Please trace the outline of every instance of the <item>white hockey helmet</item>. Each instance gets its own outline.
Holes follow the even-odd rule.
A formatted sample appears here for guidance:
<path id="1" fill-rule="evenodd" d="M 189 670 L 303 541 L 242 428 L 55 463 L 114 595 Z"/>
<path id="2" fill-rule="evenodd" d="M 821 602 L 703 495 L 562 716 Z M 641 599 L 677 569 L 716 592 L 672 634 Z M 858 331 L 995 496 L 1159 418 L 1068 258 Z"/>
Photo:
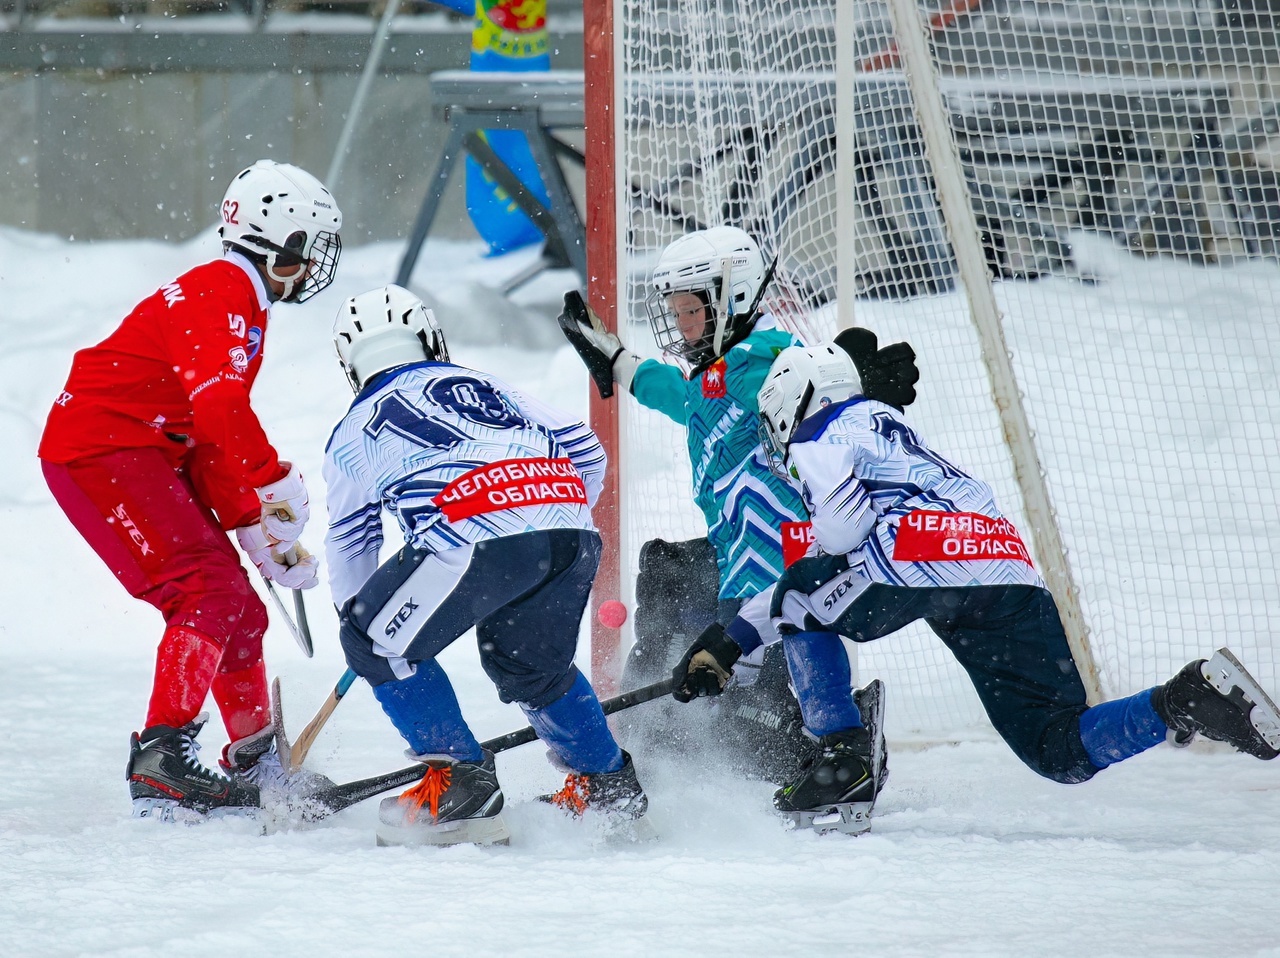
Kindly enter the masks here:
<path id="1" fill-rule="evenodd" d="M 758 394 L 761 441 L 769 455 L 771 467 L 776 474 L 784 475 L 788 448 L 799 424 L 824 406 L 847 399 L 860 391 L 860 380 L 852 360 L 844 350 L 832 344 L 821 344 L 813 347 L 795 346 L 783 350 L 774 361 Z"/>
<path id="2" fill-rule="evenodd" d="M 354 391 L 358 392 L 373 375 L 390 368 L 423 361 L 449 362 L 449 356 L 444 334 L 432 313 L 417 296 L 402 287 L 390 285 L 371 290 L 348 299 L 338 311 L 333 328 L 334 342 L 339 361 Z"/>
<path id="3" fill-rule="evenodd" d="M 768 273 L 759 245 L 742 229 L 730 226 L 719 226 L 687 234 L 668 245 L 661 254 L 652 274 L 652 289 L 646 301 L 648 317 L 658 345 L 666 352 L 685 361 L 695 370 L 702 368 L 721 356 L 750 330 L 758 315 L 756 311 Z M 683 310 L 671 303 L 671 297 L 679 293 L 694 293 L 706 309 L 705 321 L 700 334 L 691 337 L 681 331 L 680 314 Z"/>
<path id="4" fill-rule="evenodd" d="M 302 303 L 332 283 L 341 249 L 339 234 L 343 217 L 332 195 L 319 180 L 298 167 L 262 159 L 234 177 L 222 201 L 220 234 L 225 246 L 235 247 L 263 265 L 270 278 L 285 285 L 281 300 Z M 293 266 L 309 262 L 309 269 L 281 276 L 276 268 Z"/>

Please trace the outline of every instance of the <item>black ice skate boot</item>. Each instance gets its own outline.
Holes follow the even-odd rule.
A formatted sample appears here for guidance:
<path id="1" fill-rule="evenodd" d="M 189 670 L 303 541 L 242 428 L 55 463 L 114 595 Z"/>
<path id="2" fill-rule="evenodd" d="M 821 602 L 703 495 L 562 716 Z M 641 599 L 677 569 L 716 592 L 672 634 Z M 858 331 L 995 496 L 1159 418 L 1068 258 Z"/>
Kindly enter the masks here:
<path id="1" fill-rule="evenodd" d="M 553 763 L 568 773 L 563 787 L 555 793 L 540 796 L 540 800 L 556 806 L 575 818 L 590 817 L 602 823 L 606 834 L 611 838 L 629 842 L 647 841 L 656 838 L 656 833 L 647 819 L 648 798 L 638 780 L 631 755 L 623 750 L 623 768 L 613 772 L 581 773 L 565 768 L 552 752 L 548 754 Z"/>
<path id="2" fill-rule="evenodd" d="M 380 803 L 377 845 L 400 845 L 509 844 L 509 833 L 501 816 L 504 800 L 496 774 L 494 754 L 486 749 L 480 762 L 458 761 L 447 755 L 409 755 L 427 767 L 423 779 L 398 797 L 385 799 Z"/>
<path id="3" fill-rule="evenodd" d="M 213 772 L 199 762 L 197 736 L 207 720 L 207 713 L 202 713 L 181 729 L 163 725 L 152 726 L 132 735 L 130 757 L 126 773 L 136 818 L 157 818 L 167 821 L 193 822 L 213 813 L 243 813 L 259 808 L 259 791 L 252 783 L 236 781 Z"/>
<path id="4" fill-rule="evenodd" d="M 1224 648 L 1217 651 L 1208 661 L 1198 660 L 1187 665 L 1171 680 L 1153 690 L 1152 707 L 1173 732 L 1182 735 L 1198 733 L 1264 760 L 1274 759 L 1280 752 L 1280 712 L 1272 700 L 1230 651 Z"/>
<path id="5" fill-rule="evenodd" d="M 812 828 L 821 833 L 837 831 L 849 834 L 859 834 L 868 830 L 876 795 L 872 736 L 864 726 L 830 734 L 818 738 L 818 750 L 813 761 L 790 783 L 774 794 L 774 806 L 798 828 Z"/>
<path id="6" fill-rule="evenodd" d="M 873 776 L 876 784 L 875 792 L 877 797 L 883 789 L 889 775 L 887 760 L 887 748 L 884 735 L 884 684 L 878 677 L 867 684 L 864 688 L 854 690 L 854 698 L 871 741 L 870 751 Z"/>

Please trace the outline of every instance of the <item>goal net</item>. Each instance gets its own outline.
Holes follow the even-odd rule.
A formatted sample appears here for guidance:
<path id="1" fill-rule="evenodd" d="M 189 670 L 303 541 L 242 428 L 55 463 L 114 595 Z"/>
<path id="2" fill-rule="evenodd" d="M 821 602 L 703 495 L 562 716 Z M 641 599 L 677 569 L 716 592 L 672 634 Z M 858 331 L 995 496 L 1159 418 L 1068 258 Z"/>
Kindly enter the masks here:
<path id="1" fill-rule="evenodd" d="M 1213 0 L 955 0 L 941 5 L 815 0 L 615 0 L 599 21 L 613 44 L 587 60 L 587 97 L 604 98 L 613 136 L 612 159 L 588 188 L 606 187 L 616 253 L 593 233 L 592 274 L 614 270 L 619 333 L 633 350 L 656 356 L 643 308 L 649 270 L 662 247 L 686 231 L 720 223 L 743 226 L 779 264 L 767 306 L 808 342 L 852 323 L 915 346 L 923 379 L 908 418 L 937 450 L 993 485 L 1003 510 L 1028 533 L 1028 483 L 1048 495 L 1063 547 L 1051 558 L 1037 535 L 1037 567 L 1060 562 L 1080 611 L 1103 697 L 1127 694 L 1165 680 L 1186 662 L 1227 644 L 1272 689 L 1280 678 L 1273 623 L 1280 622 L 1280 515 L 1274 493 L 1280 414 L 1280 268 L 1280 104 L 1275 33 L 1265 16 Z M 692 497 L 683 431 L 662 416 L 626 399 L 594 407 L 616 419 L 620 488 L 619 587 L 629 606 L 640 545 L 650 538 L 685 539 L 706 533 Z M 886 680 L 890 734 L 934 739 L 971 734 L 987 725 L 967 679 L 929 629 L 920 624 L 857 649 L 859 675 Z M 1003 362 L 1012 374 L 1011 393 L 1029 429 L 1033 475 L 1018 475 L 987 367 Z M 986 360 L 978 322 L 983 301 L 991 303 L 1000 345 Z"/>

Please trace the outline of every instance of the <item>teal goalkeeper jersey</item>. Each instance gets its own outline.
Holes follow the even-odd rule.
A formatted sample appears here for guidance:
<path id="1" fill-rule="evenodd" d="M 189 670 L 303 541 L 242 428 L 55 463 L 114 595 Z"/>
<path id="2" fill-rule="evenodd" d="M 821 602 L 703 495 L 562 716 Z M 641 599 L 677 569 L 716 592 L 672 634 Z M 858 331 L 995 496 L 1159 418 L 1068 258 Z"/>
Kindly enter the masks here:
<path id="1" fill-rule="evenodd" d="M 720 599 L 750 598 L 776 582 L 783 570 L 781 526 L 785 522 L 808 521 L 807 513 L 797 492 L 788 482 L 771 474 L 760 442 L 757 395 L 777 354 L 800 341 L 764 316 L 750 334 L 698 378 L 686 381 L 680 369 L 650 359 L 638 365 L 631 388 L 637 401 L 685 426 L 693 477 L 693 492 L 707 522 L 709 538 L 716 552 L 720 576 Z"/>

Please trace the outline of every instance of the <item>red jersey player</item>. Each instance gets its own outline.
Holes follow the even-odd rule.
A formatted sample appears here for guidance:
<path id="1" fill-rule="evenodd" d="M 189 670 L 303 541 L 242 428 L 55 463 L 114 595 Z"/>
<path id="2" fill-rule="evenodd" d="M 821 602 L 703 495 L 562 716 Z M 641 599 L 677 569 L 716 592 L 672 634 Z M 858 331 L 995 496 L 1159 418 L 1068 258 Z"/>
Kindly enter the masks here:
<path id="1" fill-rule="evenodd" d="M 67 383 L 50 413 L 38 452 L 49 489 L 72 523 L 130 594 L 159 608 L 165 620 L 144 730 L 133 735 L 127 774 L 135 815 L 190 820 L 220 809 L 259 806 L 261 789 L 284 781 L 274 746 L 262 645 L 268 617 L 226 533 L 234 528 L 241 546 L 265 577 L 292 589 L 316 585 L 316 559 L 292 549 L 308 517 L 308 494 L 297 468 L 280 459 L 250 406 L 249 392 L 260 367 L 270 307 L 274 302 L 303 302 L 332 283 L 340 251 L 341 213 L 327 188 L 300 168 L 263 160 L 235 176 L 221 205 L 223 257 L 196 267 L 144 299 L 104 341 L 76 353 Z M 209 770 L 196 759 L 196 736 L 206 720 L 200 709 L 211 690 L 230 739 L 220 764 L 226 776 Z"/>

